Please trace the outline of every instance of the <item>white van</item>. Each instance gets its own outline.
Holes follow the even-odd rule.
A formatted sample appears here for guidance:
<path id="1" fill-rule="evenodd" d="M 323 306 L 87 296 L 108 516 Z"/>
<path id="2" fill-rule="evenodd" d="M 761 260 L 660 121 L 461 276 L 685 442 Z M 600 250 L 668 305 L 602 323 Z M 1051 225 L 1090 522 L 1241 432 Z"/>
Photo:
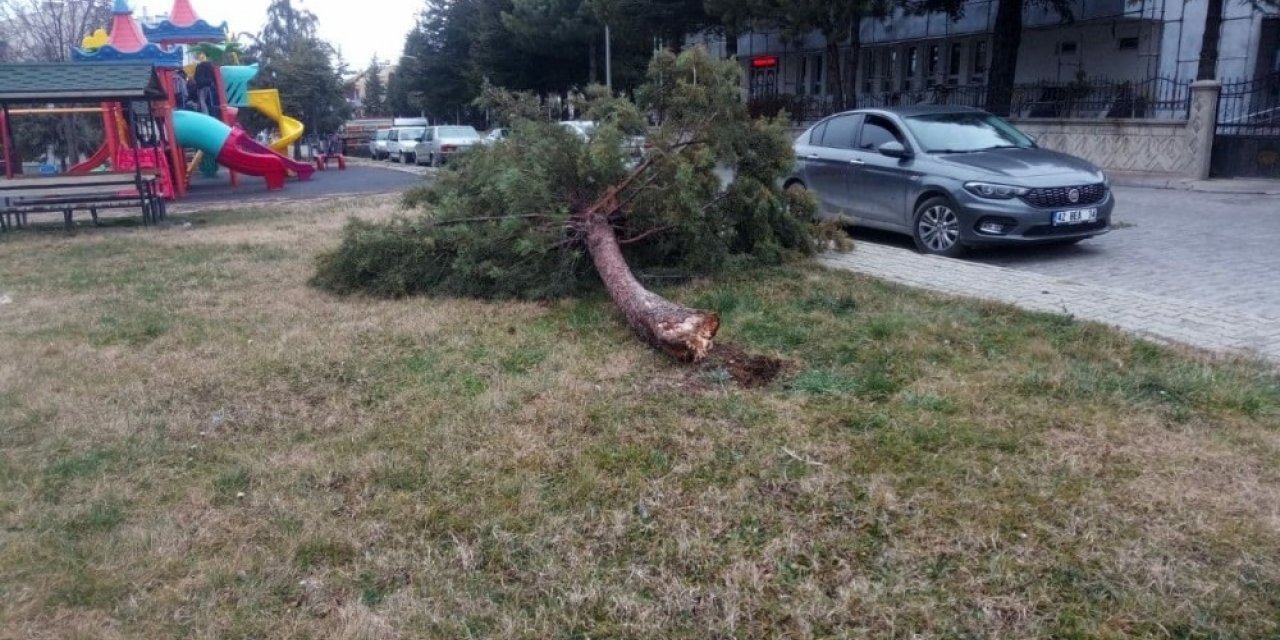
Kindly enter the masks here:
<path id="1" fill-rule="evenodd" d="M 391 129 L 380 129 L 375 132 L 374 136 L 369 143 L 371 157 L 375 160 L 381 160 L 387 156 L 387 144 Z"/>
<path id="2" fill-rule="evenodd" d="M 398 127 L 392 129 L 386 143 L 388 157 L 394 162 L 409 163 L 415 162 L 415 146 L 422 141 L 426 131 L 426 127 Z"/>

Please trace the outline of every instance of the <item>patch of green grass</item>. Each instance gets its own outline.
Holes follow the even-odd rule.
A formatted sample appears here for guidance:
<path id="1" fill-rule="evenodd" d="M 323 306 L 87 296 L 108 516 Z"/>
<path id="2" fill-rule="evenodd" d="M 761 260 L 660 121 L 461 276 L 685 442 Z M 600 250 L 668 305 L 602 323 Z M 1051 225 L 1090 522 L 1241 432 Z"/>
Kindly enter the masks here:
<path id="1" fill-rule="evenodd" d="M 75 515 L 64 524 L 63 528 L 65 532 L 74 537 L 81 537 L 109 532 L 121 524 L 124 520 L 124 513 L 119 502 L 113 499 L 94 502 L 89 508 Z"/>
<path id="2" fill-rule="evenodd" d="M 119 451 L 111 448 L 94 448 L 81 453 L 67 455 L 56 458 L 43 469 L 40 492 L 47 500 L 56 501 L 64 495 L 68 486 L 78 479 L 100 475 L 111 464 L 120 457 Z"/>
<path id="3" fill-rule="evenodd" d="M 816 394 L 835 394 L 854 393 L 858 388 L 858 382 L 853 376 L 829 369 L 807 369 L 795 377 L 790 383 L 791 388 L 805 393 Z"/>
<path id="4" fill-rule="evenodd" d="M 332 568 L 341 567 L 351 563 L 356 557 L 357 551 L 351 544 L 344 541 L 328 539 L 310 539 L 299 544 L 293 556 L 294 562 L 297 567 L 304 570 L 308 570 L 327 567 Z"/>
<path id="5" fill-rule="evenodd" d="M 222 472 L 214 478 L 212 484 L 216 499 L 224 503 L 230 503 L 240 498 L 240 494 L 248 492 L 251 486 L 251 476 L 247 468 L 240 466 L 236 466 Z"/>
<path id="6" fill-rule="evenodd" d="M 121 313 L 102 315 L 90 335 L 91 343 L 97 346 L 119 345 L 140 346 L 166 334 L 172 327 L 173 319 L 171 315 L 163 311 L 152 309 L 141 309 L 137 311 L 125 311 Z"/>

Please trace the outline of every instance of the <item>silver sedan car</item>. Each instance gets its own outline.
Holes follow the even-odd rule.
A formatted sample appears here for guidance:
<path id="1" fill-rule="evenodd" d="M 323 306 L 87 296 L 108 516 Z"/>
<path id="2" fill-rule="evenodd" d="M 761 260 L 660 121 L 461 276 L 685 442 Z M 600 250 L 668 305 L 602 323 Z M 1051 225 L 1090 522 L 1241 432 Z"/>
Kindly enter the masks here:
<path id="1" fill-rule="evenodd" d="M 921 252 L 956 257 L 974 245 L 1072 243 L 1108 232 L 1114 203 L 1107 177 L 1096 167 L 1082 159 L 1037 147 L 1032 139 L 1007 122 L 985 111 L 962 107 L 920 106 L 891 109 L 865 109 L 836 114 L 810 127 L 795 142 L 796 169 L 783 185 L 789 189 L 808 189 L 817 196 L 821 216 L 848 216 L 858 225 L 911 234 Z"/>

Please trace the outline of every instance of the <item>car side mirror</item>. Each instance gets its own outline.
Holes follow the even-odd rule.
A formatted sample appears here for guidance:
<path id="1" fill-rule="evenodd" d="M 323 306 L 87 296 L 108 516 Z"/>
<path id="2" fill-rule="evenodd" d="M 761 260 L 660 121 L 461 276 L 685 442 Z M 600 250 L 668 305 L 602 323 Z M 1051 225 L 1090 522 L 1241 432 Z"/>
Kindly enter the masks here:
<path id="1" fill-rule="evenodd" d="M 912 153 L 904 147 L 903 143 L 896 141 L 891 141 L 883 144 L 878 147 L 878 151 L 883 155 L 893 158 L 903 159 L 912 157 Z"/>

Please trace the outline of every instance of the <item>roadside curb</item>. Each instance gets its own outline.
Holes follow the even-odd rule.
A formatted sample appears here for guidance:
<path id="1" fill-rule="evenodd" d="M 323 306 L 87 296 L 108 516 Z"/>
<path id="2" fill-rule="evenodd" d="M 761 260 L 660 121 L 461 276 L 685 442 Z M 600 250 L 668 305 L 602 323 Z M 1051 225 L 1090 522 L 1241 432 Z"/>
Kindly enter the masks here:
<path id="1" fill-rule="evenodd" d="M 1115 186 L 1189 191 L 1205 193 L 1245 195 L 1280 195 L 1280 180 L 1256 179 L 1220 179 L 1198 180 L 1182 178 L 1171 178 L 1133 174 L 1111 173 L 1112 182 Z"/>
<path id="2" fill-rule="evenodd" d="M 396 171 L 413 175 L 425 176 L 434 174 L 437 170 L 429 167 L 417 166 L 408 166 L 387 161 L 377 161 L 370 159 L 355 157 L 347 157 L 347 161 L 348 165 L 383 169 L 388 170 Z"/>
<path id="3" fill-rule="evenodd" d="M 1280 364 L 1280 319 L 1231 311 L 1199 303 L 1082 283 L 1010 268 L 920 254 L 910 250 L 861 242 L 850 254 L 828 253 L 819 257 L 819 263 L 829 268 L 854 272 L 905 285 L 944 294 L 995 301 L 1032 311 L 1058 314 L 1111 326 L 1138 336 L 1163 342 L 1180 344 L 1213 352 L 1240 355 Z"/>

